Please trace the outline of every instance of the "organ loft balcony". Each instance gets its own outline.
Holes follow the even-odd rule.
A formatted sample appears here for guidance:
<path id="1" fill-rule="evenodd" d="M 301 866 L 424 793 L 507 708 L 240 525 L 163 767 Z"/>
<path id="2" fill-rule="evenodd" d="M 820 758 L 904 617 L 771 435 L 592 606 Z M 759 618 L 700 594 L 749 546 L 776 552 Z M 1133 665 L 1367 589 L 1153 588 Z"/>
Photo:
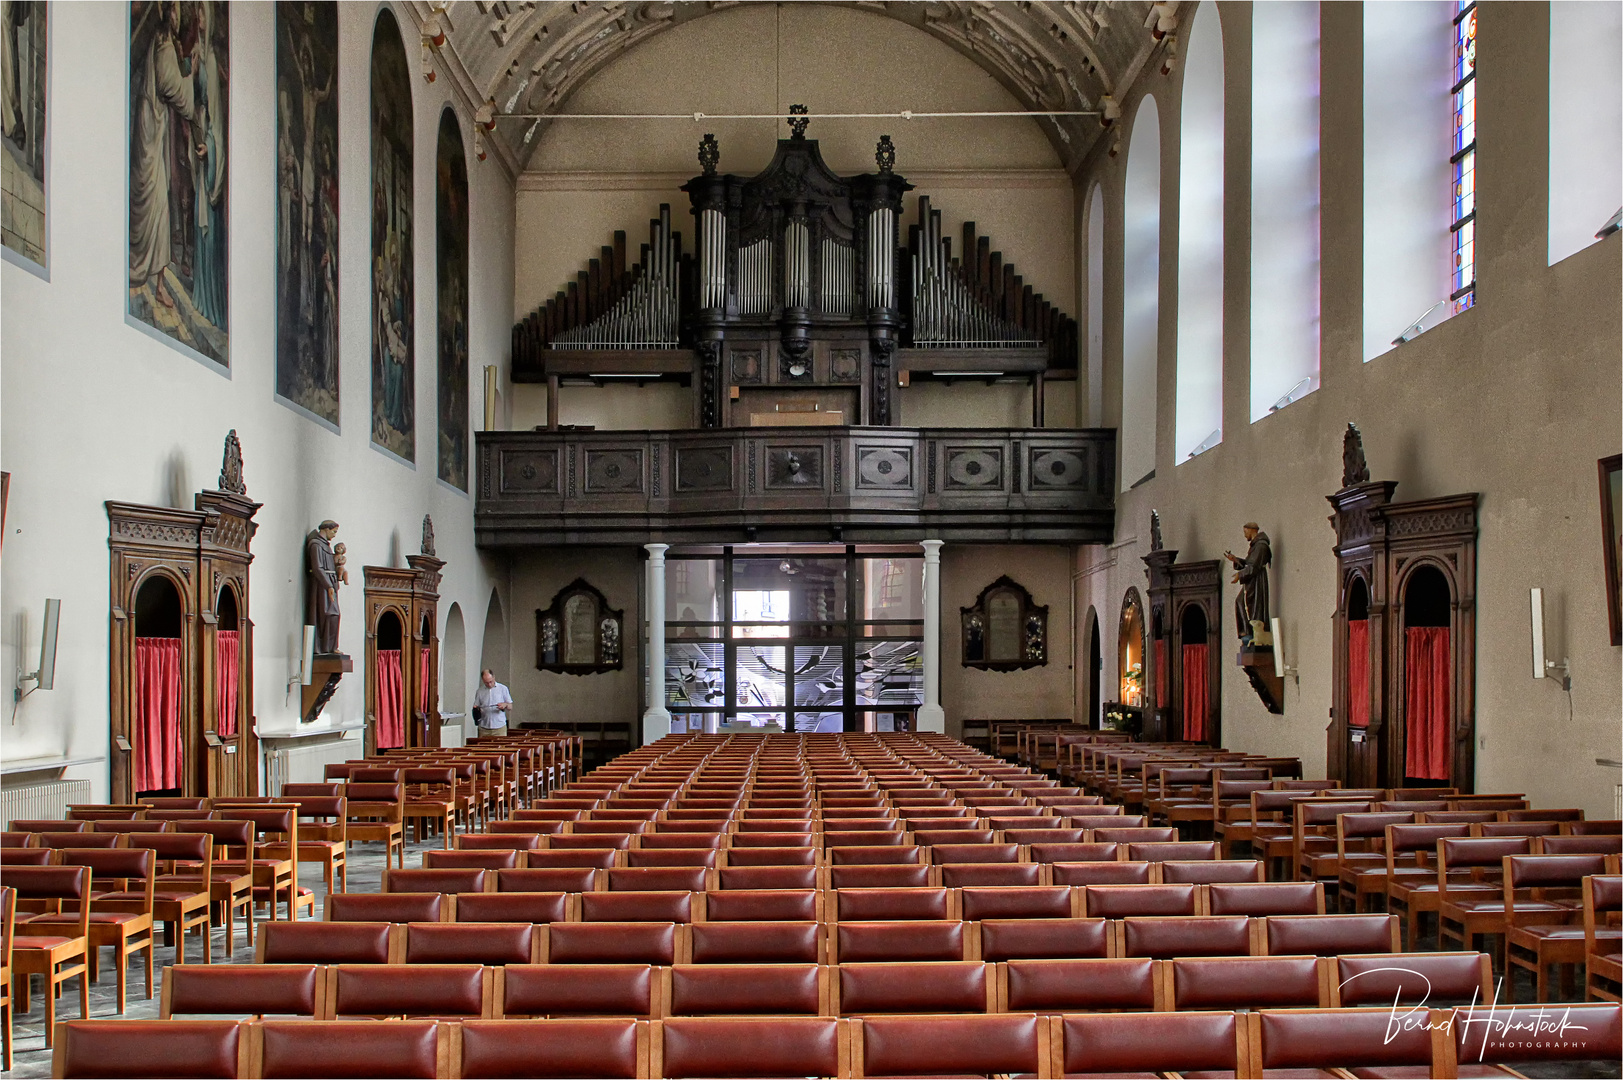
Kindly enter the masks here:
<path id="1" fill-rule="evenodd" d="M 686 250 L 666 204 L 633 264 L 621 231 L 563 289 L 515 325 L 512 380 L 546 387 L 546 423 L 527 431 L 483 432 L 477 438 L 476 542 L 486 547 L 603 543 L 791 541 L 914 542 L 926 536 L 961 542 L 1104 543 L 1113 538 L 1115 431 L 1044 427 L 1046 387 L 1076 377 L 1077 323 L 1032 288 L 971 221 L 964 223 L 957 256 L 931 200 L 895 171 L 895 147 L 881 136 L 872 173 L 840 177 L 825 164 L 802 119 L 791 118 L 792 131 L 763 173 L 747 178 L 719 172 L 720 146 L 707 134 L 698 151 L 703 173 L 687 182 L 695 243 Z M 571 385 L 676 383 L 687 389 L 689 426 L 663 430 L 600 430 L 561 423 L 561 395 Z M 899 426 L 898 394 L 925 381 L 943 383 L 975 426 Z M 1029 385 L 1030 426 L 982 427 L 981 386 L 1012 381 Z M 911 201 L 917 222 L 900 228 Z"/>

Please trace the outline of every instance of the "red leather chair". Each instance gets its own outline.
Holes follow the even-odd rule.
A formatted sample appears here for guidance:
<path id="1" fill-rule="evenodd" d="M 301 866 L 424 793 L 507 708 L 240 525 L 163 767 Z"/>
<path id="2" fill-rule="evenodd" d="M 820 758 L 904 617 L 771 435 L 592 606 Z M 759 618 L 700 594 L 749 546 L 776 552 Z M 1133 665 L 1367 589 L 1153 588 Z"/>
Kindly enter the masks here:
<path id="1" fill-rule="evenodd" d="M 502 998 L 498 1005 L 498 1014 L 507 1017 L 598 1016 L 655 1018 L 663 1013 L 662 984 L 654 967 L 643 964 L 544 965 L 509 966 L 504 973 Z"/>
<path id="2" fill-rule="evenodd" d="M 435 892 L 361 893 L 334 893 L 325 898 L 324 915 L 327 922 L 375 922 L 398 923 L 441 920 L 448 909 L 443 893 Z"/>
<path id="3" fill-rule="evenodd" d="M 1213 915 L 1246 915 L 1256 917 L 1282 915 L 1304 915 L 1325 914 L 1324 886 L 1318 880 L 1297 882 L 1239 883 L 1216 883 L 1207 886 L 1207 911 Z"/>
<path id="4" fill-rule="evenodd" d="M 813 921 L 751 921 L 721 922 L 711 921 L 690 926 L 692 963 L 751 964 L 776 963 L 821 963 L 824 955 L 824 924 Z"/>
<path id="5" fill-rule="evenodd" d="M 926 969 L 915 963 L 841 963 L 836 970 L 837 1012 L 843 1016 L 889 1013 L 985 1013 L 995 1010 L 996 986 L 993 966 L 977 961 L 931 963 Z"/>
<path id="6" fill-rule="evenodd" d="M 672 1078 L 703 1077 L 775 1077 L 834 1076 L 846 1074 L 836 1019 L 809 1017 L 683 1018 L 666 1019 L 658 1025 L 657 1066 L 648 1074 Z"/>
<path id="7" fill-rule="evenodd" d="M 695 867 L 713 869 L 719 866 L 720 850 L 712 848 L 683 847 L 677 848 L 632 849 L 625 854 L 627 867 L 639 868 L 646 867 Z"/>
<path id="8" fill-rule="evenodd" d="M 256 945 L 256 964 L 385 964 L 391 961 L 391 922 L 292 922 L 278 920 L 262 926 Z"/>
<path id="9" fill-rule="evenodd" d="M 825 871 L 829 889 L 862 888 L 903 888 L 926 887 L 930 884 L 930 867 L 925 863 L 907 864 L 900 863 L 888 865 L 832 865 Z"/>
<path id="10" fill-rule="evenodd" d="M 1007 920 L 989 919 L 979 923 L 981 958 L 987 961 L 1048 958 L 1060 959 L 1106 957 L 1109 952 L 1109 926 L 1104 919 L 1066 918 L 1062 919 L 1020 918 Z"/>
<path id="11" fill-rule="evenodd" d="M 455 914 L 457 923 L 518 923 L 541 924 L 568 921 L 569 894 L 565 892 L 499 892 L 495 893 L 459 893 L 456 899 Z"/>
<path id="12" fill-rule="evenodd" d="M 1171 1003 L 1175 1010 L 1286 1008 L 1329 1008 L 1333 1002 L 1328 964 L 1314 957 L 1293 956 L 1260 957 L 1182 958 L 1170 961 Z"/>
<path id="13" fill-rule="evenodd" d="M 1069 918 L 1073 913 L 1073 890 L 1067 886 L 1042 886 L 1018 887 L 964 887 L 960 894 L 961 916 L 966 920 L 1026 918 Z"/>
<path id="14" fill-rule="evenodd" d="M 1439 1068 L 1447 1040 L 1440 1028 L 1447 1014 L 1418 1009 L 1400 1015 L 1402 1022 L 1395 1023 L 1392 1006 L 1382 1009 L 1296 1009 L 1254 1012 L 1247 1017 L 1254 1057 L 1252 1075 L 1388 1077 L 1459 1075 Z"/>
<path id="15" fill-rule="evenodd" d="M 862 1076 L 1035 1074 L 1046 1075 L 1050 1067 L 1049 1022 L 1034 1015 L 956 1015 L 947 1020 L 928 1017 L 870 1017 L 857 1022 L 857 1047 L 853 1049 L 854 1064 L 859 1062 Z"/>
<path id="16" fill-rule="evenodd" d="M 1170 860 L 1161 862 L 1159 869 L 1160 883 L 1167 884 L 1189 883 L 1197 884 L 1265 882 L 1265 868 L 1260 860 L 1233 860 L 1187 861 Z"/>
<path id="17" fill-rule="evenodd" d="M 612 868 L 605 871 L 608 891 L 676 891 L 703 892 L 711 886 L 711 872 L 703 867 L 666 867 Z"/>
<path id="18" fill-rule="evenodd" d="M 617 865 L 620 859 L 619 850 L 605 846 L 593 848 L 561 850 L 551 848 L 540 850 L 532 850 L 526 853 L 527 869 L 558 869 L 607 868 Z"/>
<path id="19" fill-rule="evenodd" d="M 412 1080 L 432 1080 L 437 1076 L 441 1025 L 431 1020 L 392 1020 L 384 1022 L 349 1022 L 265 1021 L 254 1031 L 260 1044 L 261 1077 L 269 1078 L 322 1076 L 335 1077 L 387 1076 Z"/>
<path id="20" fill-rule="evenodd" d="M 461 848 L 454 850 L 430 850 L 423 853 L 423 869 L 466 869 L 489 870 L 516 869 L 522 865 L 522 851 L 510 846 L 505 848 L 489 849 Z"/>
<path id="21" fill-rule="evenodd" d="M 481 892 L 487 890 L 487 880 L 494 884 L 494 871 L 477 868 L 432 868 L 412 869 L 384 868 L 381 893 L 446 893 Z"/>
<path id="22" fill-rule="evenodd" d="M 53 1075 L 76 1080 L 147 1075 L 234 1079 L 245 1074 L 246 1029 L 234 1021 L 177 1021 L 83 1020 L 63 1023 L 62 1043 L 53 1063 Z"/>
<path id="23" fill-rule="evenodd" d="M 1269 916 L 1265 918 L 1259 936 L 1260 955 L 1308 955 L 1331 956 L 1347 953 L 1373 953 L 1396 952 L 1400 949 L 1398 920 L 1392 915 L 1344 913 L 1346 914 Z"/>
<path id="24" fill-rule="evenodd" d="M 678 962 L 678 924 L 667 922 L 612 923 L 608 922 L 574 923 L 552 923 L 548 928 L 547 962 L 553 964 L 570 964 L 635 963 L 669 965 Z"/>
<path id="25" fill-rule="evenodd" d="M 489 966 L 533 963 L 536 959 L 538 936 L 536 928 L 532 923 L 462 923 L 429 922 L 409 924 L 406 929 L 405 964 L 479 964 Z"/>
<path id="26" fill-rule="evenodd" d="M 339 965 L 331 970 L 331 1017 L 455 1017 L 489 1018 L 492 1014 L 492 978 L 490 970 L 478 964 L 432 964 L 366 965 Z"/>
<path id="27" fill-rule="evenodd" d="M 938 844 L 930 848 L 929 862 L 939 864 L 988 863 L 1017 863 L 1021 861 L 1020 845 L 1014 843 L 954 843 Z"/>
<path id="28" fill-rule="evenodd" d="M 1112 824 L 1104 827 L 1096 827 L 1090 830 L 1090 841 L 1095 842 L 1110 842 L 1128 844 L 1171 843 L 1180 841 L 1177 829 L 1172 827 L 1126 826 Z"/>
<path id="29" fill-rule="evenodd" d="M 1486 953 L 1396 953 L 1382 954 L 1348 955 L 1335 958 L 1336 973 L 1334 980 L 1338 996 L 1337 1004 L 1345 1007 L 1408 1006 L 1488 1005 L 1495 1000 L 1491 961 Z"/>
<path id="30" fill-rule="evenodd" d="M 1102 861 L 1072 863 L 1054 863 L 1050 868 L 1051 883 L 1077 886 L 1116 885 L 1150 885 L 1152 881 L 1153 864 L 1147 862 Z"/>
<path id="31" fill-rule="evenodd" d="M 811 828 L 795 831 L 764 831 L 745 827 L 751 823 L 741 821 L 738 831 L 732 834 L 730 844 L 732 848 L 760 847 L 779 848 L 802 848 L 819 846 L 819 836 Z"/>
<path id="32" fill-rule="evenodd" d="M 1159 997 L 1154 960 L 1101 958 L 1010 959 L 1002 967 L 1002 1009 L 1011 1012 L 1057 1013 L 1085 1011 L 1150 1010 L 1166 1007 Z"/>
<path id="33" fill-rule="evenodd" d="M 645 1021 L 617 1017 L 612 1019 L 579 1019 L 462 1021 L 460 1076 L 468 1079 L 505 1077 L 562 1078 L 588 1077 L 633 1078 L 648 1074 L 645 1070 L 649 1052 L 649 1028 Z"/>
<path id="34" fill-rule="evenodd" d="M 57 819 L 18 819 L 10 822 L 7 831 L 17 833 L 87 833 L 91 831 L 91 824 L 83 820 Z"/>
<path id="35" fill-rule="evenodd" d="M 857 962 L 956 961 L 965 959 L 966 936 L 963 923 L 948 920 L 918 921 L 842 922 L 831 927 L 831 963 Z"/>
<path id="36" fill-rule="evenodd" d="M 1249 919 L 1244 916 L 1175 916 L 1171 917 L 1128 917 L 1121 921 L 1121 951 L 1123 956 L 1165 958 L 1196 956 L 1244 956 L 1250 953 Z"/>
<path id="37" fill-rule="evenodd" d="M 814 888 L 801 889 L 729 890 L 715 891 L 707 894 L 705 907 L 706 919 L 711 922 L 726 921 L 817 921 L 821 916 L 820 892 Z"/>
<path id="38" fill-rule="evenodd" d="M 575 893 L 592 891 L 595 887 L 597 872 L 593 867 L 529 867 L 524 869 L 496 871 L 497 892 L 556 892 Z"/>
<path id="39" fill-rule="evenodd" d="M 1120 846 L 1114 843 L 1068 842 L 1033 842 L 1030 849 L 1031 861 L 1039 863 L 1058 863 L 1113 862 L 1118 861 Z"/>
<path id="40" fill-rule="evenodd" d="M 89 1016 L 89 977 L 87 968 L 89 921 L 93 884 L 92 870 L 82 866 L 47 866 L 43 867 L 12 867 L 6 873 L 6 884 L 13 892 L 14 912 L 49 910 L 67 915 L 74 908 L 73 922 L 39 926 L 30 933 L 31 920 L 14 924 L 9 961 L 17 1004 L 12 1007 L 28 1013 L 31 976 L 40 975 L 43 981 L 45 1043 L 48 1049 L 54 1045 L 57 995 L 61 985 L 74 977 L 79 978 L 81 1019 Z"/>
<path id="41" fill-rule="evenodd" d="M 815 867 L 819 861 L 820 849 L 812 847 L 767 848 L 763 847 L 734 847 L 723 852 L 724 868 L 735 869 L 753 869 L 767 867 Z"/>
<path id="42" fill-rule="evenodd" d="M 1187 862 L 1200 860 L 1213 861 L 1219 858 L 1217 842 L 1183 842 L 1174 840 L 1167 842 L 1127 842 L 1127 859 L 1133 861 L 1141 860 L 1156 863 L 1171 861 Z M 1096 839 L 1105 830 L 1094 830 Z"/>
<path id="43" fill-rule="evenodd" d="M 1088 885 L 1081 894 L 1082 914 L 1095 917 L 1118 918 L 1133 916 L 1193 916 L 1199 911 L 1199 887 L 1194 885 Z"/>
<path id="44" fill-rule="evenodd" d="M 1510 969 L 1520 968 L 1529 972 L 1534 981 L 1538 1001 L 1550 1001 L 1549 973 L 1552 966 L 1560 970 L 1563 998 L 1570 998 L 1574 972 L 1585 964 L 1585 928 L 1581 920 L 1583 881 L 1607 871 L 1607 857 L 1597 854 L 1573 855 L 1536 855 L 1506 857 L 1502 862 L 1503 914 L 1506 928 L 1505 957 Z M 1541 898 L 1562 904 L 1567 910 L 1528 921 L 1523 918 L 1526 898 Z M 1596 927 L 1594 935 L 1616 947 L 1623 936 L 1616 927 Z"/>
<path id="45" fill-rule="evenodd" d="M 1040 864 L 1028 862 L 1002 863 L 979 862 L 975 863 L 951 863 L 935 867 L 939 882 L 944 886 L 956 888 L 970 887 L 1017 886 L 1036 886 L 1042 883 L 1043 868 Z"/>
<path id="46" fill-rule="evenodd" d="M 1187 1075 L 1248 1075 L 1249 1042 L 1242 1018 L 1231 1012 L 1130 1012 L 1072 1014 L 1061 1017 L 1055 1035 L 1060 1041 L 1060 1075 L 1119 1076 L 1141 1074 L 1159 1075 L 1164 1071 L 1175 1071 Z"/>
<path id="47" fill-rule="evenodd" d="M 943 920 L 955 917 L 950 890 L 943 888 L 917 888 L 881 889 L 839 889 L 832 894 L 833 908 L 828 914 L 833 921 L 868 921 L 922 919 Z"/>
<path id="48" fill-rule="evenodd" d="M 550 835 L 546 837 L 546 850 L 575 851 L 585 850 L 598 851 L 607 849 L 618 850 L 627 850 L 631 847 L 632 835 L 623 830 L 613 833 L 593 832 Z M 571 824 L 571 828 L 593 824 L 590 822 L 577 822 Z M 620 826 L 625 823 L 600 823 Z"/>
<path id="49" fill-rule="evenodd" d="M 801 890 L 817 888 L 818 868 L 813 862 L 799 865 L 730 865 L 717 870 L 718 887 L 722 890 Z M 747 851 L 783 851 L 799 849 L 741 849 Z"/>
<path id="50" fill-rule="evenodd" d="M 898 844 L 889 846 L 830 846 L 826 848 L 826 856 L 830 865 L 920 864 L 926 862 L 923 856 L 924 848 Z M 901 837 L 905 834 L 866 834 L 871 835 Z M 825 840 L 833 835 L 825 833 Z"/>
<path id="51" fill-rule="evenodd" d="M 263 1017 L 269 1015 L 317 1017 L 319 1006 L 321 971 L 316 964 L 257 964 L 251 965 L 184 965 L 168 968 L 163 983 L 160 1015 L 165 1021 L 176 1015 L 222 1015 Z"/>
<path id="52" fill-rule="evenodd" d="M 1578 855 L 1587 854 L 1610 855 L 1623 855 L 1623 837 L 1616 834 L 1563 834 L 1535 838 L 1533 846 L 1534 854 L 1547 855 Z"/>
<path id="53" fill-rule="evenodd" d="M 696 909 L 693 893 L 685 891 L 650 891 L 600 892 L 580 893 L 580 919 L 584 922 L 634 922 L 689 923 L 695 921 Z"/>
<path id="54" fill-rule="evenodd" d="M 1535 1062 L 1542 1072 L 1551 1072 L 1552 1063 L 1583 1061 L 1603 1062 L 1612 1070 L 1623 1055 L 1623 1013 L 1615 1003 L 1576 1003 L 1557 1006 L 1499 1006 L 1488 1017 L 1484 1010 L 1455 1009 L 1452 1016 L 1452 1064 L 1463 1074 L 1467 1068 L 1502 1067 L 1484 1075 L 1519 1075 L 1502 1071 Z"/>
<path id="55" fill-rule="evenodd" d="M 670 996 L 667 1014 L 673 1016 L 748 1014 L 823 1015 L 825 990 L 820 972 L 828 970 L 815 964 L 729 965 L 717 964 L 675 965 L 670 972 Z"/>
<path id="56" fill-rule="evenodd" d="M 57 856 L 61 864 L 88 866 L 99 888 L 128 895 L 140 893 L 139 899 L 105 900 L 93 895 L 88 928 L 88 958 L 91 980 L 97 982 L 99 949 L 107 946 L 114 950 L 118 1013 L 125 1013 L 128 958 L 137 952 L 145 955 L 145 996 L 150 1001 L 153 989 L 153 921 L 155 889 L 156 853 L 149 848 L 129 848 L 61 850 Z M 36 916 L 29 920 L 30 932 L 39 933 L 52 926 L 66 928 L 63 933 L 78 929 L 78 915 L 71 913 L 55 913 Z"/>

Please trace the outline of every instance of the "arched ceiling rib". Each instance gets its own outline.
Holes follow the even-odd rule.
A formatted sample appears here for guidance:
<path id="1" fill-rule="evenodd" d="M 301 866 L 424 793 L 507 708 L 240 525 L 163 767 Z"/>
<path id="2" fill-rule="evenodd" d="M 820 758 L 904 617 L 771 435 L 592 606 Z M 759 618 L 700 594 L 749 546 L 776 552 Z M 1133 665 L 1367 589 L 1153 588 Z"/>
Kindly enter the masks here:
<path id="1" fill-rule="evenodd" d="M 1147 0 L 1025 0 L 1007 3 L 984 0 L 856 0 L 842 5 L 906 23 L 947 44 L 985 69 L 1028 110 L 1094 110 L 1105 93 L 1120 99 L 1142 71 L 1157 43 L 1145 26 L 1153 5 Z M 466 90 L 479 100 L 494 99 L 498 113 L 553 114 L 564 110 L 572 94 L 604 66 L 654 35 L 706 15 L 740 6 L 740 0 L 625 0 L 619 2 L 508 0 L 455 0 L 442 8 L 449 37 L 444 49 Z M 1093 117 L 1061 117 L 1038 121 L 1064 163 L 1074 172 L 1103 130 Z M 531 120 L 501 119 L 491 139 L 502 144 L 498 152 L 522 169 L 534 144 Z M 426 18 L 431 5 L 420 0 L 413 6 Z M 915 109 L 927 112 L 931 103 L 919 102 Z M 1166 15 L 1177 5 L 1161 4 Z"/>

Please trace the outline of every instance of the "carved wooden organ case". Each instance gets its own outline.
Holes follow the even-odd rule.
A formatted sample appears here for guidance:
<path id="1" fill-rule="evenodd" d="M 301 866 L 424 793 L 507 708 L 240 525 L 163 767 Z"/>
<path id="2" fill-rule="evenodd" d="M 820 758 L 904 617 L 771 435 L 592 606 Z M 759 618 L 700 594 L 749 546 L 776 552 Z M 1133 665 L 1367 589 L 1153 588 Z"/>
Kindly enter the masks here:
<path id="1" fill-rule="evenodd" d="M 1406 632 L 1413 623 L 1449 627 L 1448 784 L 1468 793 L 1474 786 L 1475 587 L 1478 493 L 1467 493 L 1409 502 L 1392 502 L 1396 481 L 1369 481 L 1358 446 L 1360 477 L 1327 498 L 1334 510 L 1329 519 L 1336 531 L 1337 593 L 1333 640 L 1333 699 L 1327 737 L 1327 774 L 1353 787 L 1390 787 L 1404 784 L 1406 756 Z M 1367 637 L 1367 685 L 1352 686 L 1354 659 L 1349 648 L 1354 622 L 1365 622 Z M 1354 710 L 1354 696 L 1367 694 L 1367 710 Z"/>
<path id="2" fill-rule="evenodd" d="M 1221 586 L 1222 562 L 1215 560 L 1178 564 L 1177 550 L 1155 547 L 1144 559 L 1148 581 L 1150 643 L 1146 677 L 1146 698 L 1152 707 L 1146 709 L 1144 738 L 1155 740 L 1179 740 L 1187 737 L 1184 727 L 1185 672 L 1182 661 L 1184 645 L 1206 644 L 1206 709 L 1203 741 L 1221 747 L 1221 650 L 1218 643 L 1222 625 Z"/>
<path id="3" fill-rule="evenodd" d="M 792 138 L 779 140 L 775 158 L 761 174 L 748 178 L 718 172 L 719 145 L 707 134 L 699 147 L 702 174 L 685 183 L 695 221 L 696 250 L 686 254 L 664 205 L 636 266 L 628 266 L 623 231 L 574 281 L 514 328 L 514 380 L 549 382 L 549 426 L 557 427 L 556 384 L 560 377 L 612 374 L 618 377 L 679 378 L 696 386 L 693 424 L 702 428 L 737 426 L 888 425 L 894 423 L 893 393 L 899 371 L 1021 373 L 1039 380 L 1048 367 L 1075 368 L 1076 323 L 1032 290 L 970 222 L 964 225 L 962 257 L 955 259 L 939 213 L 923 197 L 906 246 L 899 242 L 904 195 L 914 187 L 894 171 L 895 149 L 888 135 L 879 139 L 875 172 L 841 177 L 823 162 L 817 141 L 805 138 L 806 120 L 791 118 Z"/>
<path id="4" fill-rule="evenodd" d="M 437 608 L 444 561 L 426 553 L 407 556 L 408 567 L 363 566 L 366 620 L 365 676 L 365 753 L 376 753 L 379 747 L 380 690 L 378 664 L 379 651 L 397 649 L 401 652 L 401 691 L 404 709 L 404 746 L 440 746 L 439 697 L 439 645 Z"/>
<path id="5" fill-rule="evenodd" d="M 178 789 L 185 796 L 257 795 L 259 747 L 253 716 L 253 625 L 250 615 L 251 543 L 258 526 L 253 519 L 259 507 L 240 487 L 240 458 L 234 484 L 222 478 L 222 486 L 238 486 L 238 491 L 205 491 L 195 495 L 193 511 L 108 501 L 110 565 L 110 791 L 114 802 L 133 802 L 138 793 L 136 755 L 149 753 L 138 719 L 141 688 L 137 666 L 137 638 L 179 639 L 179 771 L 162 790 Z M 235 687 L 221 659 L 222 643 L 237 657 Z"/>

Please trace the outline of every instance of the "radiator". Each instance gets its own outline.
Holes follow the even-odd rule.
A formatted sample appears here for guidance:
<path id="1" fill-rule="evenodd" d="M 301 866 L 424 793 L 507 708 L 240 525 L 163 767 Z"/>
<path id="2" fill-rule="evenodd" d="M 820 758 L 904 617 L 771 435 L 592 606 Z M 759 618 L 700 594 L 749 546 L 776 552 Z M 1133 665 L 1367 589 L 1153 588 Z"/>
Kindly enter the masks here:
<path id="1" fill-rule="evenodd" d="M 0 818 L 7 829 L 14 820 L 61 820 L 66 818 L 68 805 L 91 803 L 91 782 L 87 779 L 55 780 L 0 789 Z"/>
<path id="2" fill-rule="evenodd" d="M 326 741 L 311 745 L 294 745 L 268 751 L 265 755 L 266 767 L 266 794 L 279 795 L 286 783 L 322 783 L 325 765 L 363 757 L 363 744 L 360 740 L 341 739 L 334 741 Z"/>

